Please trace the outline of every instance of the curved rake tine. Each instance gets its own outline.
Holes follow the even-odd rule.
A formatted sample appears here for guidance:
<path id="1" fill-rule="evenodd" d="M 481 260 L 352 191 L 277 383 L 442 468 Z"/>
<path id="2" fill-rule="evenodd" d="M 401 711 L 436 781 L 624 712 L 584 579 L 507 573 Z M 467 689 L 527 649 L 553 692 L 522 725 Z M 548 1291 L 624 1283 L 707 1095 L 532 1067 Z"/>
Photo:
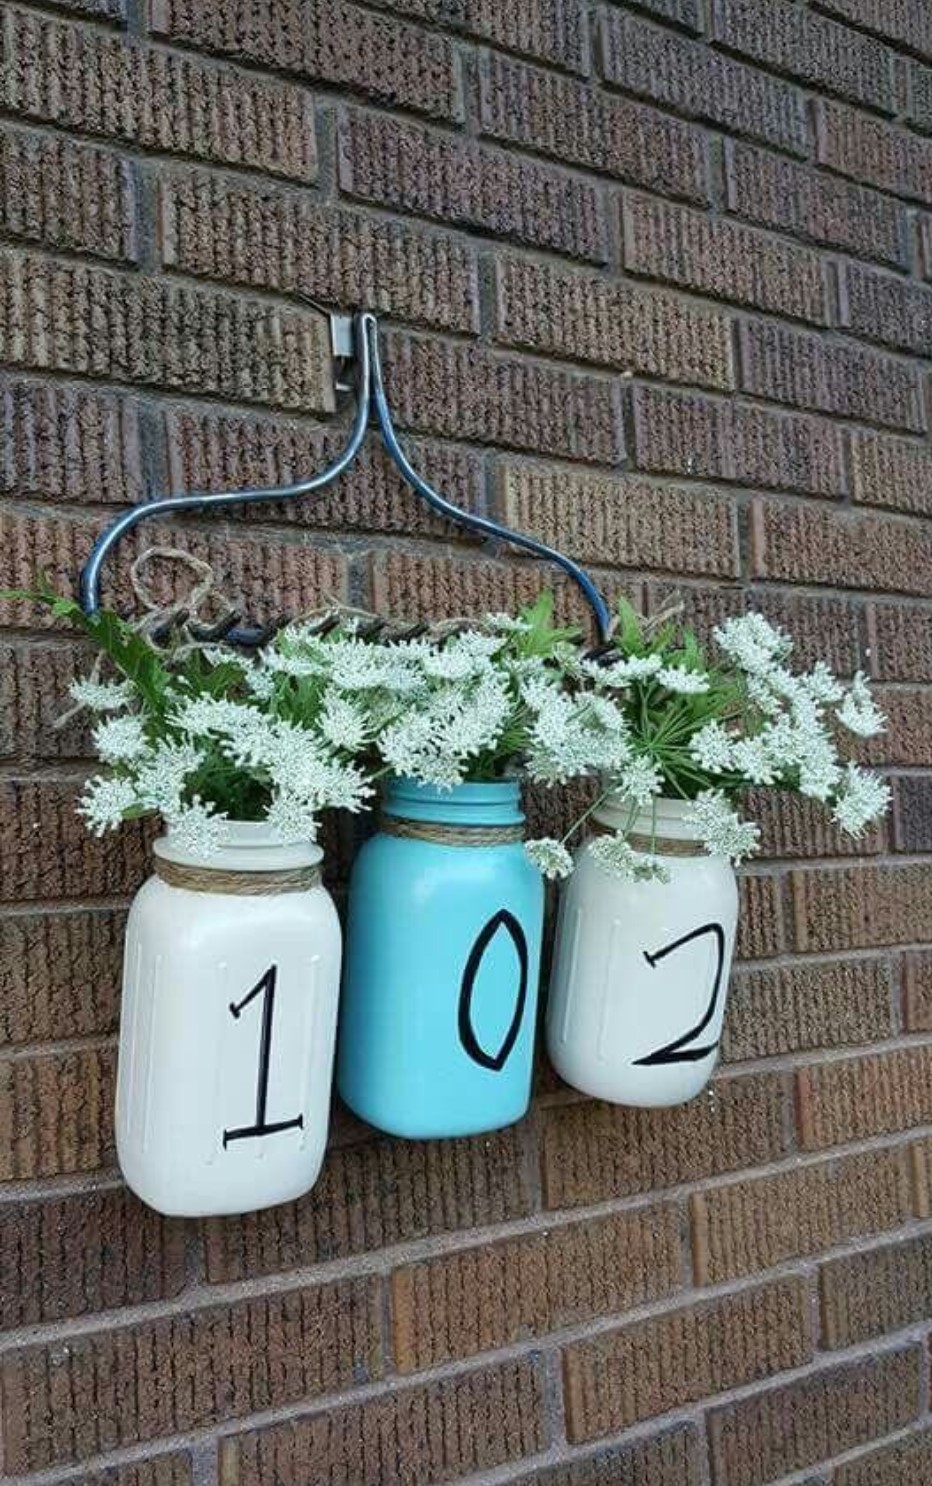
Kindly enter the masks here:
<path id="1" fill-rule="evenodd" d="M 357 315 L 353 324 L 357 399 L 354 420 L 348 442 L 334 461 L 322 471 L 305 480 L 277 487 L 239 489 L 230 491 L 193 493 L 161 498 L 134 506 L 124 513 L 99 536 L 80 575 L 79 595 L 81 606 L 89 616 L 100 608 L 100 580 L 102 565 L 108 553 L 127 533 L 145 520 L 184 512 L 226 508 L 248 503 L 279 501 L 300 498 L 328 486 L 344 472 L 355 458 L 365 438 L 370 410 L 370 375 L 368 341 L 363 316 Z M 269 631 L 269 626 L 229 630 L 225 638 L 233 643 L 251 645 L 260 644 Z M 277 620 L 270 633 L 280 628 Z"/>
<path id="2" fill-rule="evenodd" d="M 508 528 L 487 517 L 462 510 L 442 496 L 414 469 L 403 450 L 395 430 L 383 382 L 376 318 L 370 313 L 363 313 L 362 319 L 371 368 L 372 399 L 383 442 L 389 454 L 407 482 L 432 508 L 463 527 L 501 539 L 555 564 L 574 581 L 582 592 L 594 616 L 600 640 L 607 641 L 612 625 L 611 611 L 594 582 L 582 568 L 566 556 L 531 537 Z"/>

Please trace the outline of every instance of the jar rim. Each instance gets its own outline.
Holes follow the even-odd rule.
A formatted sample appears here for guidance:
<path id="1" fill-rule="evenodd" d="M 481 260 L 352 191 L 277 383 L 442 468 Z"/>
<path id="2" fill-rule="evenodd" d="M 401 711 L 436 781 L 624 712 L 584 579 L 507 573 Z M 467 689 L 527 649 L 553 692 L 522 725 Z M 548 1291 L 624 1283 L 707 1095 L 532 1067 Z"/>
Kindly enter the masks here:
<path id="1" fill-rule="evenodd" d="M 207 867 L 213 865 L 227 869 L 255 871 L 280 871 L 288 868 L 320 865 L 324 857 L 323 849 L 311 840 L 286 842 L 282 840 L 265 821 L 231 820 L 224 821 L 216 850 L 206 857 L 196 854 L 175 840 L 170 827 L 152 844 L 155 854 L 178 865 Z"/>

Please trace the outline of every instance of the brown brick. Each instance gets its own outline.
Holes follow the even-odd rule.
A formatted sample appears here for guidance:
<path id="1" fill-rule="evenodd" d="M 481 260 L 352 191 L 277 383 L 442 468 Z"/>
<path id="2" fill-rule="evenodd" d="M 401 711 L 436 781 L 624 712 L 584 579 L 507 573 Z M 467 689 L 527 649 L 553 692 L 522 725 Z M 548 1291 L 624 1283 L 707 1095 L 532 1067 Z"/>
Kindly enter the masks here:
<path id="1" fill-rule="evenodd" d="M 32 1470 L 83 1459 L 116 1448 L 202 1427 L 268 1408 L 293 1403 L 381 1376 L 382 1368 L 378 1312 L 380 1296 L 377 1280 L 359 1279 L 256 1297 L 72 1339 L 64 1353 L 56 1344 L 28 1348 L 5 1355 L 0 1376 L 7 1427 L 5 1464 L 13 1470 Z M 187 1379 L 185 1387 L 166 1387 L 166 1377 Z"/>
<path id="2" fill-rule="evenodd" d="M 797 948 L 812 952 L 914 942 L 918 925 L 925 923 L 932 908 L 932 869 L 923 864 L 859 866 L 794 871 L 791 876 L 794 889 Z"/>
<path id="3" fill-rule="evenodd" d="M 768 958 L 780 953 L 784 946 L 784 936 L 780 882 L 779 878 L 771 874 L 743 872 L 739 878 L 740 905 L 736 949 L 737 959 L 751 959 Z"/>
<path id="4" fill-rule="evenodd" d="M 925 1431 L 872 1451 L 836 1468 L 832 1478 L 833 1486 L 912 1486 L 932 1477 L 932 1431 Z"/>
<path id="5" fill-rule="evenodd" d="M 855 1141 L 932 1122 L 932 1047 L 906 1046 L 884 1052 L 802 1068 L 798 1072 L 801 1137 L 805 1148 L 812 1149 Z"/>
<path id="6" fill-rule="evenodd" d="M 103 20 L 117 21 L 121 24 L 125 23 L 126 0 L 58 0 L 58 6 L 62 9 Z"/>
<path id="7" fill-rule="evenodd" d="M 752 571 L 756 576 L 770 580 L 835 584 L 844 587 L 932 595 L 932 536 L 914 522 L 894 517 L 809 507 L 762 499 L 755 502 L 752 519 Z"/>
<path id="8" fill-rule="evenodd" d="M 61 250 L 83 252 L 104 258 L 131 261 L 137 257 L 135 221 L 135 185 L 130 163 L 110 152 L 65 141 L 60 138 L 6 128 L 0 129 L 0 228 L 11 237 Z"/>
<path id="9" fill-rule="evenodd" d="M 67 690 L 77 674 L 84 674 L 90 669 L 92 653 L 86 646 L 66 644 L 0 644 L 0 755 L 16 755 L 25 760 L 47 760 L 88 757 L 91 752 L 90 726 L 94 716 L 85 710 L 75 714 L 64 726 L 58 726 L 73 707 Z"/>
<path id="10" fill-rule="evenodd" d="M 395 1270 L 391 1282 L 395 1363 L 402 1372 L 417 1371 L 453 1359 L 506 1346 L 626 1309 L 671 1294 L 682 1286 L 682 1268 L 679 1213 L 675 1207 L 657 1207 L 628 1214 L 617 1214 L 431 1259 Z"/>
<path id="11" fill-rule="evenodd" d="M 635 455 L 638 468 L 828 496 L 841 495 L 846 487 L 841 431 L 832 423 L 803 415 L 788 414 L 665 388 L 640 386 L 633 389 Z"/>
<path id="12" fill-rule="evenodd" d="M 571 70 L 583 70 L 587 57 L 585 15 L 582 0 L 528 0 L 519 11 L 497 4 L 495 0 L 457 0 L 453 5 L 447 0 L 372 0 L 379 6 L 497 44 L 505 50 L 534 56 Z M 661 3 L 690 6 L 696 0 L 661 0 Z"/>
<path id="13" fill-rule="evenodd" d="M 8 362 L 20 366 L 220 395 L 231 399 L 299 409 L 333 410 L 334 400 L 326 323 L 321 315 L 211 289 L 178 284 L 162 279 L 137 279 L 80 263 L 53 261 L 25 255 L 0 254 L 0 349 Z"/>
<path id="14" fill-rule="evenodd" d="M 716 1484 L 722 1486 L 761 1486 L 789 1472 L 806 1467 L 896 1430 L 917 1416 L 920 1408 L 919 1348 L 913 1347 L 825 1370 L 712 1411 L 709 1423 Z"/>
<path id="15" fill-rule="evenodd" d="M 774 1159 L 786 1152 L 786 1091 L 779 1075 L 759 1075 L 718 1080 L 709 1096 L 686 1105 L 662 1110 L 635 1109 L 599 1103 L 571 1104 L 541 1111 L 545 1205 L 552 1208 L 577 1206 L 674 1185 Z"/>
<path id="16" fill-rule="evenodd" d="M 0 50 L 0 103 L 5 111 L 93 135 L 118 139 L 146 149 L 194 156 L 309 181 L 317 174 L 313 101 L 305 90 L 285 81 L 263 79 L 187 55 L 155 49 L 145 43 L 10 8 L 5 12 Z"/>
<path id="17" fill-rule="evenodd" d="M 81 1047 L 73 1051 L 9 1057 L 0 1066 L 0 1181 L 21 1180 L 99 1170 L 114 1165 L 113 1120 L 115 1049 L 109 1046 Z"/>
<path id="18" fill-rule="evenodd" d="M 70 500 L 86 503 L 108 502 L 137 503 L 144 493 L 140 455 L 139 416 L 136 401 L 117 395 L 0 377 L 0 493 L 16 498 L 40 496 L 45 500 Z"/>
<path id="19" fill-rule="evenodd" d="M 563 552 L 586 561 L 624 567 L 737 576 L 739 569 L 735 512 L 731 501 L 720 493 L 650 483 L 646 481 L 557 470 L 540 465 L 508 465 L 501 473 L 501 487 L 506 524 L 554 545 Z"/>
<path id="20" fill-rule="evenodd" d="M 282 485 L 300 481 L 337 458 L 347 434 L 275 417 L 238 415 L 201 406 L 165 409 L 164 424 L 169 464 L 169 482 L 173 490 L 221 490 L 251 486 Z M 370 437 L 348 471 L 333 485 L 304 497 L 260 506 L 249 504 L 229 511 L 230 518 L 246 521 L 262 519 L 304 527 L 360 530 L 451 537 L 462 535 L 461 529 L 437 515 L 411 491 L 378 441 Z M 468 510 L 480 510 L 484 502 L 484 479 L 481 455 L 463 448 L 429 441 L 405 439 L 406 450 L 421 473 L 453 503 Z"/>
<path id="21" fill-rule="evenodd" d="M 842 105 L 821 101 L 817 107 L 816 153 L 819 163 L 861 183 L 927 204 L 932 203 L 932 142 L 903 129 Z"/>
<path id="22" fill-rule="evenodd" d="M 724 218 L 716 218 L 653 198 L 628 195 L 622 209 L 625 266 L 631 272 L 665 280 L 700 293 L 823 324 L 828 320 L 826 285 L 819 255 Z"/>
<path id="23" fill-rule="evenodd" d="M 125 1188 L 0 1205 L 0 1326 L 9 1329 L 168 1298 L 178 1293 L 185 1283 L 184 1230 L 180 1223 L 170 1222 L 142 1204 Z"/>
<path id="24" fill-rule="evenodd" d="M 726 197 L 729 210 L 760 223 L 832 247 L 901 267 L 909 266 L 906 207 L 859 185 L 851 184 L 781 156 L 762 151 L 736 141 L 725 140 Z"/>
<path id="25" fill-rule="evenodd" d="M 691 1197 L 697 1279 L 700 1284 L 718 1284 L 725 1280 L 766 1270 L 791 1260 L 818 1253 L 858 1237 L 896 1228 L 912 1218 L 910 1173 L 903 1150 L 883 1150 L 793 1169 L 769 1176 L 710 1188 Z"/>
<path id="26" fill-rule="evenodd" d="M 455 60 L 449 41 L 384 15 L 376 16 L 345 0 L 320 0 L 311 7 L 294 0 L 233 0 L 221 7 L 199 5 L 195 0 L 151 0 L 152 30 L 176 41 L 361 93 L 383 103 L 453 120 L 462 114 Z"/>
<path id="27" fill-rule="evenodd" d="M 507 258 L 496 261 L 497 339 L 540 352 L 612 367 L 627 373 L 638 371 L 723 388 L 733 385 L 729 319 L 724 314 L 687 305 L 676 297 L 520 259 Z"/>
<path id="28" fill-rule="evenodd" d="M 925 853 L 932 850 L 932 775 L 898 777 L 894 783 L 894 837 L 896 850 L 908 853 Z"/>
<path id="29" fill-rule="evenodd" d="M 915 127 L 927 133 L 932 131 L 932 68 L 914 63 L 909 66 L 909 80 L 907 92 L 908 99 L 905 116 Z"/>
<path id="30" fill-rule="evenodd" d="M 925 1234 L 905 1241 L 845 1256 L 824 1264 L 820 1267 L 820 1288 L 823 1343 L 830 1348 L 839 1348 L 897 1331 L 926 1320 L 932 1308 L 932 1235 Z"/>
<path id="31" fill-rule="evenodd" d="M 795 87 L 715 52 L 700 42 L 693 42 L 629 15 L 612 12 L 604 21 L 605 78 L 610 83 L 697 118 L 772 143 L 796 154 L 806 154 L 808 133 L 803 95 Z"/>
<path id="32" fill-rule="evenodd" d="M 106 1467 L 90 1472 L 82 1472 L 81 1486 L 193 1486 L 192 1467 L 190 1457 L 180 1452 L 128 1464 Z"/>
<path id="33" fill-rule="evenodd" d="M 702 203 L 709 197 L 700 131 L 634 101 L 599 94 L 583 83 L 525 66 L 508 58 L 495 55 L 488 57 L 482 79 L 480 118 L 484 134 L 647 188 Z"/>
<path id="34" fill-rule="evenodd" d="M 509 358 L 479 347 L 394 334 L 387 338 L 386 377 L 390 402 L 399 426 L 455 438 L 509 446 L 588 462 L 615 463 L 621 458 L 622 444 L 613 383 L 608 379 Z"/>
<path id="35" fill-rule="evenodd" d="M 764 590 L 747 592 L 734 588 L 649 584 L 648 591 L 650 612 L 657 613 L 676 602 L 683 622 L 692 626 L 706 642 L 712 644 L 712 630 L 727 617 L 752 609 L 761 612 L 774 624 L 787 631 L 794 643 L 794 660 L 800 664 L 812 665 L 816 659 L 823 659 L 839 674 L 851 676 L 862 662 L 857 626 L 857 607 L 850 602 L 830 597 L 804 595 L 791 591 L 777 592 Z"/>
<path id="36" fill-rule="evenodd" d="M 567 1462 L 514 1478 L 513 1486 L 699 1486 L 702 1481 L 699 1438 L 691 1425 L 680 1425 L 655 1436 L 605 1448 Z"/>
<path id="37" fill-rule="evenodd" d="M 569 1439 L 575 1442 L 623 1430 L 634 1423 L 733 1387 L 751 1383 L 806 1362 L 812 1354 L 807 1286 L 803 1280 L 793 1279 L 676 1311 L 571 1345 L 563 1351 Z"/>
<path id="38" fill-rule="evenodd" d="M 713 38 L 728 49 L 743 54 L 770 70 L 786 73 L 809 84 L 889 113 L 897 112 L 894 65 L 895 55 L 890 49 L 843 26 L 780 0 L 714 0 L 712 26 Z"/>
<path id="39" fill-rule="evenodd" d="M 698 34 L 702 29 L 701 0 L 634 0 L 637 8 L 678 24 L 686 29 Z"/>
<path id="40" fill-rule="evenodd" d="M 920 515 L 932 514 L 932 454 L 923 443 L 860 431 L 851 436 L 852 495 L 859 503 L 893 508 Z"/>
<path id="41" fill-rule="evenodd" d="M 894 276 L 858 265 L 848 264 L 840 267 L 840 322 L 855 333 L 868 339 L 921 355 L 926 353 L 932 337 L 932 288 L 906 283 Z"/>
<path id="42" fill-rule="evenodd" d="M 601 192 L 594 184 L 530 160 L 518 158 L 462 138 L 455 139 L 406 122 L 350 109 L 341 118 L 339 149 L 339 180 L 346 193 L 385 208 L 399 210 L 543 247 L 599 263 L 605 260 L 605 222 Z"/>
<path id="43" fill-rule="evenodd" d="M 731 1062 L 848 1044 L 861 1045 L 893 1036 L 890 976 L 885 962 L 877 959 L 849 959 L 816 964 L 798 963 L 736 971 L 725 1027 L 723 1056 Z"/>
<path id="44" fill-rule="evenodd" d="M 245 182 L 230 182 L 204 170 L 164 175 L 160 182 L 160 234 L 164 265 L 203 277 L 350 306 L 365 305 L 367 309 L 441 328 L 470 332 L 477 328 L 476 264 L 473 249 L 448 237 L 413 229 L 405 222 L 377 219 L 326 205 L 300 194 Z"/>
<path id="45" fill-rule="evenodd" d="M 357 1482 L 397 1481 L 405 1486 L 434 1486 L 538 1453 L 546 1443 L 544 1378 L 537 1362 L 521 1359 L 377 1396 L 361 1404 L 340 1407 L 225 1438 L 221 1445 L 221 1479 L 245 1486 L 307 1486 L 310 1470 L 316 1479 L 338 1486 L 356 1486 Z"/>
<path id="46" fill-rule="evenodd" d="M 749 322 L 740 326 L 743 390 L 779 402 L 922 432 L 925 426 L 921 383 L 914 368 L 900 360 L 848 342 L 828 342 L 811 333 L 801 332 L 769 322 Z"/>
<path id="47" fill-rule="evenodd" d="M 907 1032 L 932 1032 L 932 950 L 918 950 L 906 953 L 900 959 L 904 1021 Z"/>
<path id="48" fill-rule="evenodd" d="M 532 1208 L 520 1130 L 511 1128 L 475 1139 L 425 1142 L 370 1140 L 329 1152 L 315 1189 L 297 1202 L 236 1218 L 211 1220 L 205 1227 L 207 1271 L 210 1281 L 228 1282 L 394 1246 L 399 1243 L 456 1230 L 466 1230 L 526 1217 Z"/>
<path id="49" fill-rule="evenodd" d="M 932 56 L 932 19 L 923 0 L 820 0 L 822 8 L 862 28 L 901 44 L 912 50 Z"/>
<path id="50" fill-rule="evenodd" d="M 932 679 L 932 617 L 928 609 L 887 604 L 871 604 L 867 609 L 870 669 L 875 678 L 896 681 L 926 681 Z"/>
<path id="51" fill-rule="evenodd" d="M 4 809 L 0 812 L 0 879 L 4 898 L 15 903 L 46 897 L 78 897 L 123 894 L 136 890 L 145 875 L 145 833 L 139 822 L 130 822 L 104 842 L 90 836 L 75 811 L 81 785 L 70 780 L 24 778 L 3 780 L 1 795 Z"/>
<path id="52" fill-rule="evenodd" d="M 55 1042 L 72 1037 L 97 1036 L 115 1031 L 117 1027 L 125 913 L 112 909 L 82 909 L 68 912 L 48 911 L 8 914 L 0 919 L 0 1043 Z"/>
<path id="53" fill-rule="evenodd" d="M 785 860 L 802 857 L 863 856 L 881 852 L 886 846 L 887 833 L 882 822 L 869 828 L 860 837 L 852 837 L 832 822 L 829 812 L 821 802 L 804 798 L 789 791 L 761 789 L 748 791 L 746 798 L 748 814 L 760 823 L 761 831 L 760 856 L 764 858 Z"/>

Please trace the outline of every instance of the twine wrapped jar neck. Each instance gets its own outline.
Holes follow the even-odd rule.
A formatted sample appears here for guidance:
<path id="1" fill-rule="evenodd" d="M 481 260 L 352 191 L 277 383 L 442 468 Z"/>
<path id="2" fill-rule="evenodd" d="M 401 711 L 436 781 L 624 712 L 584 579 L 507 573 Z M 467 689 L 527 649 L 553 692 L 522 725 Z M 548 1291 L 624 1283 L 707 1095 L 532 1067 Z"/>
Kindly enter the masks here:
<path id="1" fill-rule="evenodd" d="M 379 825 L 380 832 L 404 839 L 432 842 L 449 846 L 499 846 L 521 842 L 524 837 L 524 816 L 521 808 L 520 785 L 517 780 L 508 780 L 460 784 L 446 789 L 405 778 L 392 778 L 387 782 Z"/>
<path id="2" fill-rule="evenodd" d="M 169 886 L 189 891 L 229 895 L 266 897 L 284 893 L 309 891 L 321 884 L 322 849 L 311 841 L 282 842 L 264 822 L 229 821 L 215 849 L 208 858 L 197 856 L 177 841 L 170 830 L 154 844 L 154 868 L 156 876 Z"/>

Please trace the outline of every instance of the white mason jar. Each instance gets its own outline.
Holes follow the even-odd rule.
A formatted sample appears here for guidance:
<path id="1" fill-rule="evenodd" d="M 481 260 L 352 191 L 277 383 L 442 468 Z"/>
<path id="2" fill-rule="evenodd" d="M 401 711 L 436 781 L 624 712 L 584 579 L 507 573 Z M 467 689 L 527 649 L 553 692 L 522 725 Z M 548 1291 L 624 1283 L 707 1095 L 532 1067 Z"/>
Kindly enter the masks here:
<path id="1" fill-rule="evenodd" d="M 243 1213 L 293 1199 L 313 1187 L 322 1162 L 327 1135 L 341 960 L 341 933 L 334 903 L 320 882 L 321 849 L 309 843 L 282 845 L 263 823 L 231 822 L 217 851 L 206 861 L 182 849 L 169 833 L 155 843 L 155 872 L 135 896 L 127 924 L 116 1102 L 116 1140 L 120 1166 L 130 1187 L 150 1206 L 168 1215 L 194 1216 Z"/>
<path id="2" fill-rule="evenodd" d="M 631 807 L 617 795 L 609 795 L 592 816 L 599 828 L 629 829 L 632 844 L 661 858 L 670 875 L 670 882 L 620 880 L 600 865 L 587 842 L 577 854 L 575 871 L 566 884 L 561 901 L 547 1013 L 547 1047 L 554 1066 L 567 1083 L 596 1098 L 634 1106 L 666 1106 L 684 1102 L 698 1095 L 710 1078 L 717 1062 L 736 930 L 738 898 L 734 871 L 726 859 L 708 857 L 684 819 L 689 807 L 685 801 L 657 800 L 655 835 L 650 807 L 631 822 Z"/>

